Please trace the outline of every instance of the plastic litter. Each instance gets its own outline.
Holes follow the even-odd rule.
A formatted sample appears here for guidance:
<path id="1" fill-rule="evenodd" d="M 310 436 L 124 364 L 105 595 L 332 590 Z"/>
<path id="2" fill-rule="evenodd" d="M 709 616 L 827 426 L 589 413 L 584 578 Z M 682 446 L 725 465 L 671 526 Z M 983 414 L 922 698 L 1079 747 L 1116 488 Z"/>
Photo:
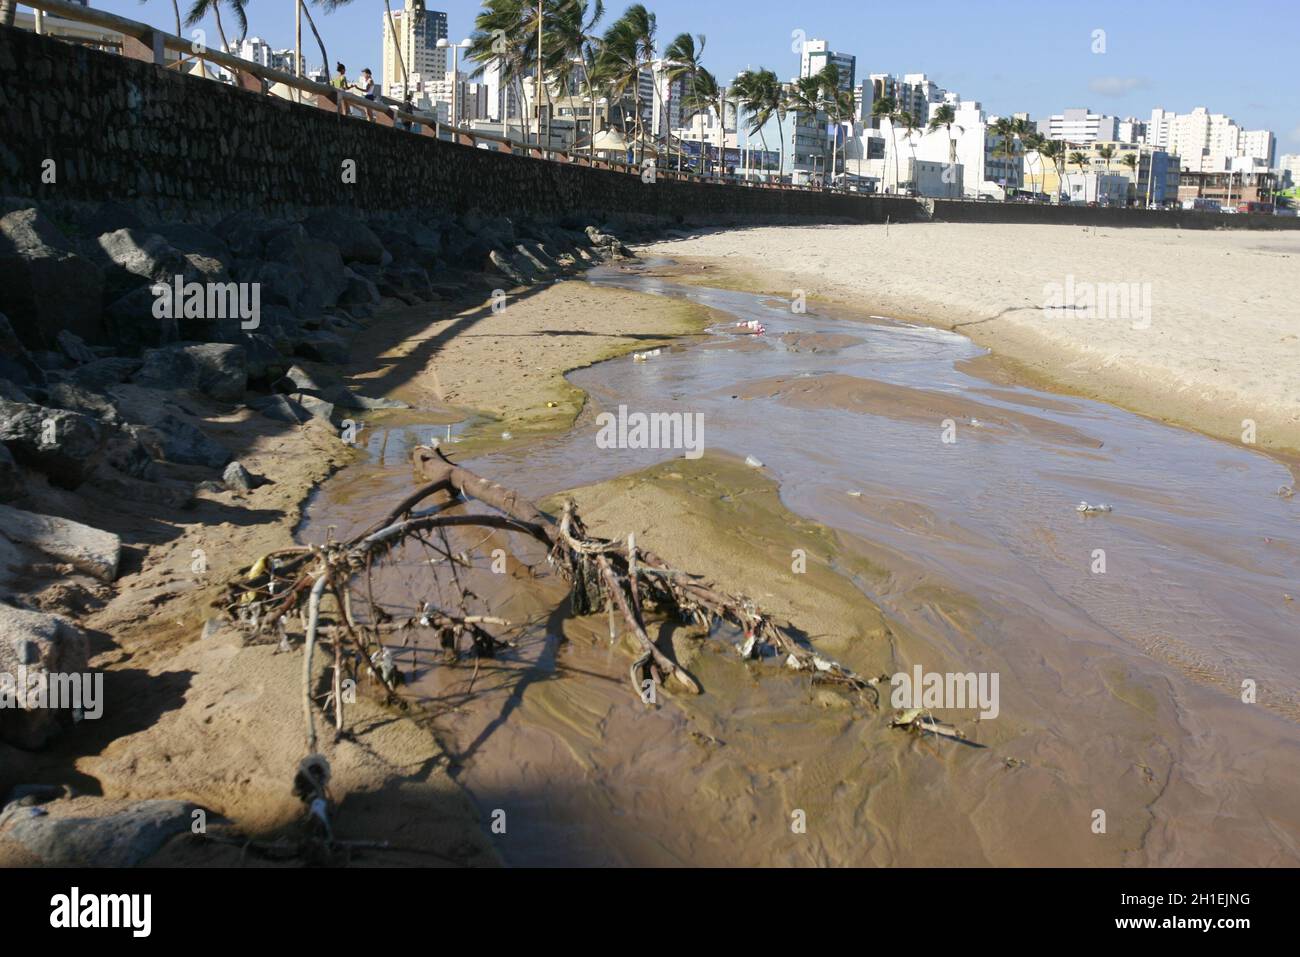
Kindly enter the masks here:
<path id="1" fill-rule="evenodd" d="M 764 466 L 762 462 L 754 456 L 750 455 L 745 460 L 747 465 L 753 468 L 763 468 Z"/>
<path id="2" fill-rule="evenodd" d="M 761 336 L 766 334 L 766 327 L 760 322 L 756 320 L 750 320 L 746 321 L 741 321 L 736 323 L 734 328 L 746 331 Z"/>
<path id="3" fill-rule="evenodd" d="M 656 349 L 632 354 L 635 362 L 642 362 L 646 361 L 650 358 L 656 357 L 662 354 L 663 349 Z"/>
<path id="4" fill-rule="evenodd" d="M 1098 514 L 1109 513 L 1113 511 L 1112 506 L 1104 504 L 1091 505 L 1084 500 L 1077 506 L 1076 511 L 1082 514 Z"/>

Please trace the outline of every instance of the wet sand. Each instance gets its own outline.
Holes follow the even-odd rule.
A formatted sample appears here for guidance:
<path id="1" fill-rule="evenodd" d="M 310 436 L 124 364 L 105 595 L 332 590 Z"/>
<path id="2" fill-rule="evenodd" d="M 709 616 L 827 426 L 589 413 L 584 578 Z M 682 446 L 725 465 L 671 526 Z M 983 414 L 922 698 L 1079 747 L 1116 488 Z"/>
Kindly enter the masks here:
<path id="1" fill-rule="evenodd" d="M 576 464 L 597 483 L 571 491 L 595 533 L 637 540 L 752 597 L 791 623 L 819 649 L 868 676 L 910 669 L 998 672 L 1004 705 L 997 720 L 981 721 L 969 710 L 942 714 L 971 735 L 972 745 L 913 738 L 888 727 L 888 719 L 773 667 L 739 662 L 726 633 L 700 643 L 666 627 L 660 638 L 706 687 L 703 698 L 675 698 L 647 711 L 627 686 L 628 650 L 608 642 L 603 618 L 573 621 L 558 606 L 563 593 L 534 555 L 517 556 L 531 571 L 506 608 L 537 623 L 512 656 L 486 665 L 474 681 L 417 648 L 411 652 L 412 691 L 438 709 L 456 774 L 486 816 L 501 811 L 512 824 L 490 840 L 507 863 L 1022 865 L 1282 864 L 1300 859 L 1295 839 L 1300 813 L 1287 782 L 1299 773 L 1296 680 L 1282 641 L 1295 612 L 1276 585 L 1299 558 L 1293 516 L 1268 485 L 1286 472 L 1267 459 L 1092 404 L 954 372 L 975 365 L 977 350 L 944 333 L 878 324 L 857 343 L 833 340 L 835 319 L 771 317 L 773 336 L 721 336 L 637 365 L 624 360 L 570 377 L 593 397 L 572 431 L 519 449 L 482 450 L 470 465 L 536 496 L 565 489 Z M 593 414 L 620 400 L 641 408 L 706 408 L 716 442 L 745 442 L 696 462 L 593 453 Z M 1262 529 L 1282 518 L 1273 544 L 1206 503 L 1224 493 L 1248 497 Z M 951 465 L 935 458 L 943 416 L 980 419 Z M 764 375 L 787 351 L 796 361 L 844 368 L 785 378 Z M 1099 520 L 1072 514 L 1080 492 L 1117 502 L 1119 513 Z M 315 520 L 357 519 L 372 510 L 348 493 L 343 508 L 330 507 L 328 490 Z M 698 302 L 756 317 L 773 306 L 712 293 Z M 1121 567 L 1106 581 L 1087 574 L 1087 552 L 1102 545 Z M 1236 697 L 1240 674 L 1263 675 L 1261 707 L 1244 707 Z M 839 348 L 808 353 L 782 321 Z M 773 469 L 754 470 L 738 460 L 752 449 Z M 794 550 L 807 554 L 807 575 L 792 571 Z M 1108 814 L 1104 836 L 1090 829 L 1097 809 Z M 789 827 L 796 811 L 809 823 L 802 834 Z M 947 392 L 908 385 L 939 379 Z M 884 381 L 862 376 L 863 357 Z"/>
<path id="2" fill-rule="evenodd" d="M 664 273 L 687 281 L 773 295 L 787 302 L 795 293 L 873 313 L 956 330 L 1015 364 L 1018 381 L 1036 381 L 1241 443 L 1245 418 L 1255 421 L 1257 447 L 1300 456 L 1300 306 L 1288 291 L 1300 271 L 1300 236 L 1229 231 L 1124 230 L 1052 226 L 914 223 L 894 225 L 775 227 L 714 231 L 641 247 L 644 256 L 673 258 L 679 266 Z M 1050 286 L 1064 288 L 1068 280 L 1081 303 L 1085 285 L 1137 283 L 1150 315 L 1087 314 L 1075 308 L 1043 312 Z"/>
<path id="3" fill-rule="evenodd" d="M 1281 621 L 1293 611 L 1258 586 L 1276 564 L 1300 561 L 1291 531 L 1263 550 L 1206 533 L 1215 526 L 1188 514 L 1172 525 L 1149 516 L 1178 506 L 1177 493 L 1149 482 L 1087 477 L 1087 490 L 1122 497 L 1133 513 L 1110 525 L 1066 523 L 1032 509 L 1021 524 L 1029 538 L 1009 549 L 997 520 L 965 521 L 947 482 L 897 482 L 867 467 L 833 488 L 744 466 L 739 448 L 649 464 L 607 455 L 576 468 L 565 442 L 587 443 L 594 413 L 623 390 L 688 403 L 707 380 L 706 357 L 768 357 L 770 340 L 723 337 L 634 366 L 627 359 L 560 379 L 562 370 L 698 331 L 714 314 L 708 307 L 573 281 L 535 291 L 499 315 L 477 309 L 441 316 L 418 310 L 395 318 L 354 364 L 374 394 L 403 395 L 421 409 L 374 420 L 363 458 L 337 457 L 327 435 L 266 438 L 254 470 L 276 475 L 276 485 L 250 493 L 258 521 L 213 531 L 212 517 L 150 551 L 109 611 L 93 619 L 117 644 L 98 663 L 124 677 L 140 670 L 179 689 L 166 715 L 140 715 L 76 767 L 109 797 L 190 797 L 256 833 L 273 833 L 299 813 L 285 790 L 298 756 L 298 657 L 225 639 L 196 641 L 207 597 L 248 552 L 354 528 L 411 487 L 404 451 L 450 422 L 465 420 L 454 454 L 534 495 L 571 489 L 594 533 L 620 538 L 630 532 L 670 561 L 751 596 L 820 649 L 865 675 L 891 674 L 920 662 L 928 670 L 999 670 L 1008 696 L 999 721 L 979 722 L 972 711 L 944 714 L 970 734 L 972 745 L 919 737 L 889 727 L 887 712 L 860 707 L 770 662 L 740 662 L 725 631 L 708 638 L 664 625 L 658 638 L 705 686 L 701 698 L 669 698 L 648 710 L 627 685 L 628 650 L 609 643 L 604 618 L 574 620 L 563 613 L 563 588 L 524 543 L 492 539 L 511 553 L 508 597 L 496 575 L 480 588 L 499 614 L 534 623 L 516 649 L 479 669 L 443 666 L 436 649 L 412 647 L 398 653 L 419 722 L 359 705 L 356 741 L 333 746 L 348 835 L 436 846 L 457 863 L 986 865 L 1273 865 L 1300 861 L 1293 785 L 1300 768 L 1294 717 L 1274 700 L 1245 714 L 1232 695 L 1249 632 L 1214 653 L 1219 622 L 1205 615 L 1204 634 L 1175 635 L 1131 621 L 1081 616 L 1099 596 L 1025 570 L 1024 553 L 1071 555 L 1070 527 L 1131 536 L 1139 530 L 1188 563 L 1235 562 L 1248 584 L 1235 609 L 1244 621 Z M 1059 420 L 1097 415 L 1073 400 L 1022 391 L 1012 377 L 976 379 L 973 399 L 849 375 L 796 395 L 802 381 L 759 373 L 729 378 L 724 368 L 709 401 L 736 404 L 735 421 L 763 421 L 762 402 L 812 416 L 838 415 L 937 431 L 939 412 L 992 423 L 944 476 L 980 475 L 980 457 L 1018 442 L 1060 452 L 1063 506 L 1085 480 L 1067 462 L 1096 456 L 1091 429 Z M 804 362 L 845 362 L 863 344 L 806 330 L 781 343 Z M 781 449 L 805 451 L 814 477 L 836 462 L 798 424 L 771 435 L 771 461 Z M 218 545 L 211 583 L 176 583 L 173 568 L 199 540 Z M 1273 472 L 1223 453 L 1223 476 Z M 1169 614 L 1197 616 L 1196 597 L 1171 590 Z M 1089 828 L 1097 808 L 1109 815 L 1105 836 Z M 319 482 L 344 460 L 352 464 L 310 497 Z M 496 810 L 506 813 L 504 834 L 487 830 Z M 796 548 L 805 552 L 807 572 L 792 569 Z M 157 622 L 174 622 L 160 642 Z M 531 441 L 501 441 L 503 430 Z"/>

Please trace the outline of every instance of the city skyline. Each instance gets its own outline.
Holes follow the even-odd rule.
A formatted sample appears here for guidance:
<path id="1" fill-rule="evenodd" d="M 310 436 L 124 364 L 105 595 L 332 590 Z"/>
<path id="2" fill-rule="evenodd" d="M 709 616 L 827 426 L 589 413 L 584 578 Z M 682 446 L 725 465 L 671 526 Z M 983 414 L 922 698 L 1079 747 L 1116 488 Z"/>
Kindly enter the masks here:
<path id="1" fill-rule="evenodd" d="M 1266 31 L 1246 44 L 1209 44 L 1203 28 L 1221 8 L 1198 2 L 1181 4 L 1176 19 L 1163 10 L 1102 2 L 1081 13 L 1026 5 L 1024 18 L 995 17 L 958 3 L 937 3 L 933 23 L 919 21 L 914 12 L 886 9 L 865 16 L 853 3 L 831 0 L 814 10 L 791 11 L 786 3 L 750 3 L 741 22 L 719 5 L 690 4 L 682 0 L 661 0 L 646 5 L 658 16 L 660 52 L 679 31 L 706 34 L 705 63 L 722 79 L 747 68 L 767 66 L 785 80 L 799 74 L 800 54 L 794 50 L 798 30 L 807 39 L 826 39 L 831 50 L 856 57 L 859 80 L 870 73 L 926 73 L 940 85 L 979 102 L 991 114 L 1026 112 L 1038 120 L 1077 106 L 1113 116 L 1147 118 L 1155 107 L 1184 114 L 1199 106 L 1230 116 L 1245 129 L 1269 129 L 1277 136 L 1277 154 L 1300 152 L 1300 112 L 1285 83 L 1286 30 Z M 368 66 L 377 76 L 382 69 L 379 4 L 355 4 L 328 14 L 312 8 L 332 59 L 344 62 L 353 73 Z M 249 9 L 250 31 L 277 47 L 293 46 L 293 5 Z M 475 0 L 430 3 L 427 8 L 448 13 L 448 34 L 456 40 L 469 35 L 482 4 Z M 97 0 L 95 7 L 165 26 L 172 14 L 159 4 L 142 7 L 136 0 Z M 1251 4 L 1252 22 L 1267 22 L 1271 13 L 1281 24 L 1288 10 L 1279 2 Z M 314 65 L 315 42 L 304 28 L 304 60 Z M 609 3 L 604 26 L 629 4 Z"/>

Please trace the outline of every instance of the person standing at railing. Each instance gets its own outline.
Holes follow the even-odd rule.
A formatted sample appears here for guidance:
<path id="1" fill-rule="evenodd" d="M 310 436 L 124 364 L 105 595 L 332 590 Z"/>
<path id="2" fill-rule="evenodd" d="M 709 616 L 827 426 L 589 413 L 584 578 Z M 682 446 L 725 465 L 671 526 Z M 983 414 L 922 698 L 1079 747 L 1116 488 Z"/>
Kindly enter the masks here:
<path id="1" fill-rule="evenodd" d="M 371 102 L 376 101 L 377 97 L 372 74 L 369 68 L 364 68 L 359 78 L 360 82 L 351 87 L 359 92 L 363 97 Z M 374 114 L 372 110 L 367 109 L 367 114 L 368 118 L 372 123 L 374 120 Z"/>
<path id="2" fill-rule="evenodd" d="M 337 89 L 344 90 L 348 89 L 350 85 L 347 78 L 345 65 L 340 62 L 336 64 L 336 73 L 331 81 L 331 85 Z"/>

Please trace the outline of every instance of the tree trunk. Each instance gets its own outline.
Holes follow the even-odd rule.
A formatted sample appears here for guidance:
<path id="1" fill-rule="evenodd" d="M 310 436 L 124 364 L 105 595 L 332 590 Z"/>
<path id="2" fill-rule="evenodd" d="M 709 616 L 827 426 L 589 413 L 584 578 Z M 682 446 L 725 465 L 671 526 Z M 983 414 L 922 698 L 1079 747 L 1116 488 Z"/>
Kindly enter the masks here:
<path id="1" fill-rule="evenodd" d="M 219 4 L 214 4 L 212 8 L 214 13 L 218 32 L 222 42 L 222 52 L 229 52 L 229 44 L 225 34 L 219 10 Z"/>
<path id="2" fill-rule="evenodd" d="M 309 26 L 319 46 L 322 59 L 322 68 L 328 78 L 329 72 L 329 60 L 326 49 L 321 36 L 318 31 L 313 19 L 310 14 L 306 0 L 300 0 L 303 12 L 306 15 Z M 303 73 L 305 76 L 306 72 L 304 69 Z"/>
<path id="3" fill-rule="evenodd" d="M 402 101 L 406 102 L 408 95 L 408 79 L 405 65 L 400 46 L 400 39 L 397 33 L 389 0 L 385 0 L 386 17 L 394 45 L 394 50 L 397 60 L 402 80 Z M 381 95 L 385 92 L 381 89 Z"/>
<path id="4" fill-rule="evenodd" d="M 8 20 L 4 18 L 3 14 L 0 14 L 0 20 L 8 24 L 12 24 L 13 11 L 16 5 L 12 0 L 0 0 L 0 9 L 3 9 L 7 3 L 10 12 Z M 181 36 L 182 26 L 182 22 L 179 7 L 178 0 L 172 0 L 176 23 L 176 36 Z"/>

